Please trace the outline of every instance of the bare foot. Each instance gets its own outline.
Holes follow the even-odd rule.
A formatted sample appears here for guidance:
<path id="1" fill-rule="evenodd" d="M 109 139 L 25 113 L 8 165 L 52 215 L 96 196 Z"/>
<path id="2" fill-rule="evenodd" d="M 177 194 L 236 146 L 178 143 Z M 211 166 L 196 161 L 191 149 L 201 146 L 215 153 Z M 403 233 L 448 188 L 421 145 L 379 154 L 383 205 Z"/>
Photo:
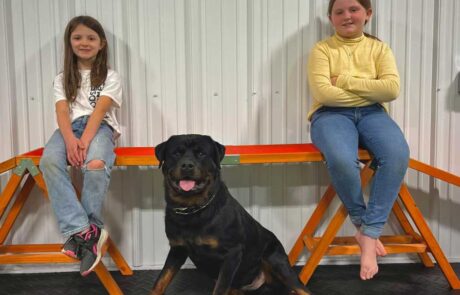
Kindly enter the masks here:
<path id="1" fill-rule="evenodd" d="M 361 257 L 360 261 L 361 265 L 360 274 L 360 279 L 365 280 L 372 279 L 378 271 L 378 267 L 376 254 L 376 250 L 377 240 L 362 234 L 359 230 L 355 236 L 356 240 L 357 240 L 361 250 Z"/>
<path id="2" fill-rule="evenodd" d="M 386 251 L 382 242 L 378 239 L 376 241 L 376 252 L 377 256 L 385 256 L 387 255 L 387 251 Z"/>
<path id="3" fill-rule="evenodd" d="M 386 251 L 382 242 L 378 239 L 376 241 L 376 252 L 377 256 L 385 256 L 387 255 L 387 251 Z M 356 228 L 358 232 L 360 231 L 360 227 L 355 225 Z"/>

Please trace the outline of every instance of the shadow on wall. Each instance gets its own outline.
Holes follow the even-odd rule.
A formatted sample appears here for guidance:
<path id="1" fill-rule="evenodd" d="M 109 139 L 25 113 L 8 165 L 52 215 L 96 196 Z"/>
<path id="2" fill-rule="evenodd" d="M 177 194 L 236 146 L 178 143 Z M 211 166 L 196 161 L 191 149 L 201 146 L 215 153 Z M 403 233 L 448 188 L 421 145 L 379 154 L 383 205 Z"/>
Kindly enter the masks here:
<path id="1" fill-rule="evenodd" d="M 315 12 L 311 9 L 309 17 L 312 21 L 305 25 L 300 26 L 297 30 L 287 36 L 271 49 L 270 42 L 276 42 L 277 35 L 274 41 L 268 40 L 262 45 L 266 47 L 267 57 L 264 56 L 264 50 L 254 53 L 253 62 L 257 59 L 261 59 L 260 68 L 253 70 L 257 74 L 253 78 L 252 95 L 248 102 L 248 107 L 250 120 L 247 128 L 251 128 L 248 135 L 255 138 L 249 139 L 258 144 L 273 143 L 293 143 L 310 142 L 310 126 L 307 120 L 307 114 L 311 104 L 311 98 L 309 92 L 307 80 L 307 71 L 308 55 L 311 49 L 316 42 L 332 34 L 331 26 L 327 20 L 315 16 Z"/>
<path id="2" fill-rule="evenodd" d="M 111 64 L 121 75 L 123 82 L 123 105 L 117 113 L 122 130 L 122 134 L 118 141 L 118 146 L 148 146 L 158 138 L 162 138 L 162 130 L 170 130 L 163 125 L 168 123 L 162 112 L 161 100 L 158 99 L 153 86 L 157 83 L 161 83 L 160 78 L 154 75 L 155 71 L 148 69 L 149 63 L 139 52 L 139 48 L 131 46 L 127 40 L 123 40 L 111 32 L 106 31 L 108 40 L 111 45 L 111 53 L 117 53 L 111 60 Z M 104 205 L 104 214 L 105 222 L 110 228 L 111 235 L 114 241 L 124 240 L 123 235 L 126 231 L 132 231 L 133 221 L 139 218 L 139 209 L 149 211 L 163 208 L 163 191 L 162 176 L 159 170 L 154 167 L 116 167 L 112 170 L 110 187 Z M 156 131 L 157 134 L 148 134 Z M 137 220 L 133 226 L 138 225 Z M 158 122 L 162 122 L 159 126 Z"/>
<path id="3" fill-rule="evenodd" d="M 460 113 L 460 72 L 458 72 L 456 77 L 450 85 L 449 89 L 448 90 L 448 96 L 450 101 L 451 99 L 451 103 L 448 103 L 447 106 L 452 106 L 452 110 L 457 113 Z"/>

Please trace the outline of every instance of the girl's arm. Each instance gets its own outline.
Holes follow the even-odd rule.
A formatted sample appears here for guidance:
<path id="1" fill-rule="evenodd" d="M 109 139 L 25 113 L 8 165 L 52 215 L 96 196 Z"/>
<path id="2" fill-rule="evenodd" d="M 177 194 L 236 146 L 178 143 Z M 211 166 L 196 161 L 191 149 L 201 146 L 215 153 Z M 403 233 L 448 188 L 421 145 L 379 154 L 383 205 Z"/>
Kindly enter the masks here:
<path id="1" fill-rule="evenodd" d="M 70 118 L 69 104 L 67 100 L 61 100 L 56 102 L 56 109 L 57 121 L 59 128 L 64 140 L 66 146 L 67 158 L 69 162 L 73 166 L 80 166 L 84 163 L 78 150 L 80 144 L 80 140 L 75 136 L 72 130 Z"/>
<path id="2" fill-rule="evenodd" d="M 400 87 L 400 83 L 399 74 L 396 65 L 395 59 L 390 48 L 386 46 L 376 62 L 377 78 L 375 79 L 364 79 L 342 74 L 337 77 L 336 86 L 345 90 L 345 91 L 349 91 L 369 100 L 380 103 L 394 100 L 399 95 Z"/>
<path id="3" fill-rule="evenodd" d="M 83 133 L 80 139 L 81 143 L 80 148 L 82 158 L 83 156 L 83 161 L 86 160 L 86 155 L 88 147 L 98 130 L 102 121 L 112 105 L 112 99 L 108 96 L 101 96 L 98 100 L 94 109 L 88 120 L 87 124 Z"/>
<path id="4" fill-rule="evenodd" d="M 312 50 L 309 56 L 308 73 L 308 79 L 311 92 L 314 99 L 323 105 L 328 106 L 344 107 L 353 106 L 360 106 L 369 105 L 369 100 L 366 99 L 352 92 L 333 85 L 331 80 L 330 65 L 330 61 L 327 53 L 324 48 L 317 45 Z"/>

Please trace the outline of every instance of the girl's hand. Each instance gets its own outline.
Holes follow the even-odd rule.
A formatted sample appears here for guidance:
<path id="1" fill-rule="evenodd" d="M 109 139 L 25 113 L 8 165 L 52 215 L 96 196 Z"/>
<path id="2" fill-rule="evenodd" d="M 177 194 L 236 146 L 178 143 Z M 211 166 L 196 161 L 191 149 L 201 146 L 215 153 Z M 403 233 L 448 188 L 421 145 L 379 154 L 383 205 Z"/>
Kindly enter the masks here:
<path id="1" fill-rule="evenodd" d="M 331 82 L 332 85 L 335 86 L 336 86 L 336 82 L 338 77 L 336 76 L 330 78 Z"/>
<path id="2" fill-rule="evenodd" d="M 81 167 L 83 163 L 83 162 L 80 151 L 79 150 L 80 141 L 79 139 L 75 137 L 71 137 L 65 141 L 67 156 L 67 158 L 70 164 L 75 167 Z"/>
<path id="3" fill-rule="evenodd" d="M 90 141 L 86 140 L 83 135 L 79 142 L 79 151 L 80 157 L 82 158 L 83 164 L 86 160 L 86 159 L 88 148 L 90 144 Z"/>

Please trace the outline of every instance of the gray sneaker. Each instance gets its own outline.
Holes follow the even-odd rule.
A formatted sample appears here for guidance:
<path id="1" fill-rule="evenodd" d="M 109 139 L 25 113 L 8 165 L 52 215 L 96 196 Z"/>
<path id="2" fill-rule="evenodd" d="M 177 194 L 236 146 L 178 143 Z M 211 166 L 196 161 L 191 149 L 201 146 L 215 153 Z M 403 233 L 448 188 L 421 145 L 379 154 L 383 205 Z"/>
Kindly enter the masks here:
<path id="1" fill-rule="evenodd" d="M 81 261 L 80 268 L 80 273 L 82 276 L 86 276 L 91 273 L 100 261 L 102 257 L 102 248 L 108 238 L 108 234 L 106 230 L 100 228 L 93 224 L 90 225 L 90 230 L 83 235 L 84 241 L 80 248 L 80 257 Z"/>
<path id="2" fill-rule="evenodd" d="M 76 239 L 76 234 L 75 234 L 71 236 L 70 236 L 64 244 L 62 249 L 61 250 L 62 253 L 70 257 L 77 259 L 79 259 L 79 244 L 77 240 Z"/>

